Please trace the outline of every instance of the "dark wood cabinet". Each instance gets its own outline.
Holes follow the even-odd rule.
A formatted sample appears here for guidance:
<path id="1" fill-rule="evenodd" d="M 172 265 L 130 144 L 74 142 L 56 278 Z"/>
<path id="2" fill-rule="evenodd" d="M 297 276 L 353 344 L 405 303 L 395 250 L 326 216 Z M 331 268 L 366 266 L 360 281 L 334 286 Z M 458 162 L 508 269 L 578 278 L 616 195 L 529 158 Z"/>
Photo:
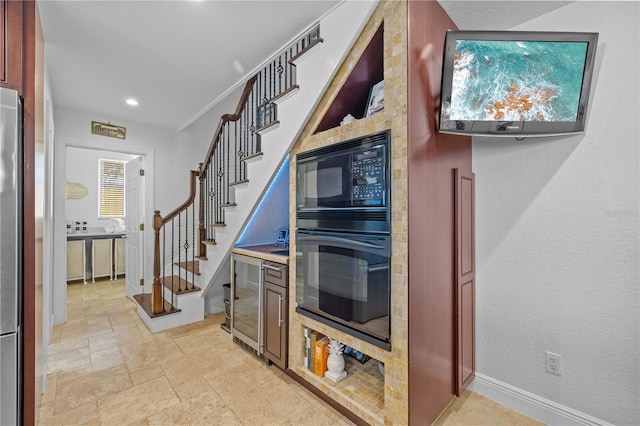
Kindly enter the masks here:
<path id="1" fill-rule="evenodd" d="M 459 169 L 455 169 L 455 223 L 456 269 L 455 298 L 456 307 L 455 318 L 456 346 L 456 395 L 460 396 L 475 377 L 475 355 L 474 351 L 475 343 L 475 276 L 474 187 L 474 177 L 472 173 L 463 174 Z"/>
<path id="2" fill-rule="evenodd" d="M 19 91 L 22 95 L 23 59 L 23 33 L 22 2 L 16 1 L 0 0 L 0 18 L 3 24 L 0 33 L 0 87 L 10 88 Z"/>
<path id="3" fill-rule="evenodd" d="M 408 258 L 408 314 L 409 424 L 432 424 L 474 377 L 474 284 L 472 142 L 470 137 L 440 133 L 437 129 L 440 96 L 441 62 L 446 31 L 456 27 L 437 1 L 407 1 L 408 30 L 407 35 L 408 54 L 407 63 L 407 102 Z"/>
<path id="4" fill-rule="evenodd" d="M 284 370 L 287 368 L 288 342 L 288 280 L 287 265 L 264 261 L 263 264 L 263 286 L 264 290 L 263 303 L 264 308 L 263 312 L 264 324 L 264 355 L 266 359 Z"/>

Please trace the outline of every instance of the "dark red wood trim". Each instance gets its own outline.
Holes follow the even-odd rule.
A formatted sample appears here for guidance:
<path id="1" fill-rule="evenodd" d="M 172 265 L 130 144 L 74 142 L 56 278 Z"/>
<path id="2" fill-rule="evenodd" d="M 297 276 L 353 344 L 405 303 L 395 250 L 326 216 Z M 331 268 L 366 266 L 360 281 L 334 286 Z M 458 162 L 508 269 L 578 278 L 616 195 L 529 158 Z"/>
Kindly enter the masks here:
<path id="1" fill-rule="evenodd" d="M 8 2 L 22 4 L 22 95 L 24 99 L 24 201 L 23 211 L 24 223 L 24 260 L 23 327 L 24 344 L 23 369 L 23 425 L 36 425 L 39 414 L 42 386 L 42 298 L 43 276 L 42 260 L 43 254 L 42 215 L 43 200 L 39 194 L 44 194 L 44 182 L 35 176 L 44 176 L 41 170 L 35 170 L 44 164 L 44 116 L 43 112 L 44 62 L 44 44 L 36 5 L 36 1 Z"/>
<path id="2" fill-rule="evenodd" d="M 7 0 L 0 0 L 0 19 L 2 23 L 2 26 L 0 30 L 0 83 L 6 83 L 7 73 L 7 56 L 8 52 L 7 45 L 7 33 L 9 29 L 8 21 L 9 21 L 7 4 Z"/>
<path id="3" fill-rule="evenodd" d="M 16 1 L 0 0 L 2 27 L 0 31 L 0 53 L 1 57 L 0 70 L 0 86 L 17 90 L 22 94 L 23 88 L 23 10 L 21 1 Z"/>
<path id="4" fill-rule="evenodd" d="M 290 369 L 288 369 L 284 372 L 290 377 L 318 397 L 337 411 L 346 417 L 355 424 L 359 426 L 367 426 L 370 424 L 334 400 L 310 383 Z"/>

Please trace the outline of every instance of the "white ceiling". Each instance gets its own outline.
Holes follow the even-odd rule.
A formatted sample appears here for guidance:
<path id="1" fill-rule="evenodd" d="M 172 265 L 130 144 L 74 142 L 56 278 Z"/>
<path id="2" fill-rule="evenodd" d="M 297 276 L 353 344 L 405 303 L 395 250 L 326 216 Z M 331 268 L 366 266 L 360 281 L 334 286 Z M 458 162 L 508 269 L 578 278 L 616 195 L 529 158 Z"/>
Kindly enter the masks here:
<path id="1" fill-rule="evenodd" d="M 187 1 L 50 1 L 39 1 L 39 9 L 42 23 L 48 72 L 55 106 L 94 112 L 98 121 L 110 117 L 175 129 L 181 128 L 228 89 L 240 81 L 296 36 L 309 27 L 339 2 L 335 1 Z M 139 107 L 129 107 L 124 102 L 129 96 L 139 100 Z"/>
<path id="2" fill-rule="evenodd" d="M 119 119 L 175 129 L 182 128 L 237 83 L 245 81 L 251 72 L 343 0 L 229 1 L 218 0 L 140 1 L 98 0 L 68 1 L 39 0 L 39 8 L 45 42 L 47 67 L 55 106 L 93 112 L 97 121 Z M 460 29 L 507 29 L 569 3 L 552 1 L 467 1 L 439 0 Z M 140 104 L 136 107 L 127 106 L 124 101 L 130 97 L 136 98 Z"/>
<path id="3" fill-rule="evenodd" d="M 506 0 L 495 0 L 491 1 L 475 0 L 437 0 L 460 30 L 507 30 L 557 9 L 573 2 L 574 1 Z"/>

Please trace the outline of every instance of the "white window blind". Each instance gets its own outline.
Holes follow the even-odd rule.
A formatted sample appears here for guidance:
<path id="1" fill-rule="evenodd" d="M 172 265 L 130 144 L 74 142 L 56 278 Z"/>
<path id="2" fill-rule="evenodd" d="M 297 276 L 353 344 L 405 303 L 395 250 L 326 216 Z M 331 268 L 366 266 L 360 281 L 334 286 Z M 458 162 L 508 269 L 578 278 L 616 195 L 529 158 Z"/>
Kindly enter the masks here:
<path id="1" fill-rule="evenodd" d="M 124 217 L 125 213 L 125 177 L 124 162 L 115 160 L 101 159 L 99 161 L 99 217 Z"/>

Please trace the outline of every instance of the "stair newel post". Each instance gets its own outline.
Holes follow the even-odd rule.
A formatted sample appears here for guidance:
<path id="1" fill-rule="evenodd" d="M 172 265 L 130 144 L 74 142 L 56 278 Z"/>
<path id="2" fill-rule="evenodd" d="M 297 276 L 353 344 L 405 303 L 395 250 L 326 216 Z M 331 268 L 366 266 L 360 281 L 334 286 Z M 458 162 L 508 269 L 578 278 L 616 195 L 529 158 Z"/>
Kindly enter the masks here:
<path id="1" fill-rule="evenodd" d="M 153 314 L 159 314 L 163 312 L 163 308 L 160 275 L 160 230 L 164 224 L 159 210 L 155 210 L 153 219 L 154 237 L 154 260 L 153 273 L 152 296 L 152 310 Z"/>
<path id="2" fill-rule="evenodd" d="M 206 195 L 203 163 L 199 163 L 198 168 L 198 172 L 200 188 L 199 197 L 199 208 L 198 213 L 199 219 L 198 223 L 199 233 L 199 256 L 203 257 L 206 256 L 206 246 L 203 242 L 206 240 L 205 217 L 205 195 Z"/>

